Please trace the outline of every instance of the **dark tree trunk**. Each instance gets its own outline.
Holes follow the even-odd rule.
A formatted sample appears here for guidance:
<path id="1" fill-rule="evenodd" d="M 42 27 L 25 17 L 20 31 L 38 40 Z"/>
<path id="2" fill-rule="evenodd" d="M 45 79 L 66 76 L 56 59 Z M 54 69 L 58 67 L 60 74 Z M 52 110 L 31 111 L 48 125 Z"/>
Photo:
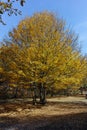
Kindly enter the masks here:
<path id="1" fill-rule="evenodd" d="M 33 91 L 33 105 L 37 104 L 36 103 L 36 86 L 34 86 Z"/>
<path id="2" fill-rule="evenodd" d="M 42 85 L 44 84 L 41 84 L 40 89 L 40 104 L 43 104 L 43 106 L 46 102 L 46 91 L 44 86 Z"/>
<path id="3" fill-rule="evenodd" d="M 18 94 L 18 86 L 17 88 L 16 86 L 15 91 L 13 95 L 13 98 L 17 98 Z"/>
<path id="4" fill-rule="evenodd" d="M 22 86 L 20 93 L 20 97 L 24 97 L 24 94 L 25 90 Z"/>

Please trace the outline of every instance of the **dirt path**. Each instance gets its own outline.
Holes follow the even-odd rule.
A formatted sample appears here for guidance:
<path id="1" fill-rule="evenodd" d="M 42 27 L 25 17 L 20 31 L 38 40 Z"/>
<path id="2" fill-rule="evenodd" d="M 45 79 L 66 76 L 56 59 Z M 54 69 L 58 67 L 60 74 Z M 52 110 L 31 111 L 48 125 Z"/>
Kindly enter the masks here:
<path id="1" fill-rule="evenodd" d="M 51 98 L 47 100 L 50 102 L 60 102 L 73 103 L 83 103 L 87 104 L 87 99 L 84 98 L 86 97 L 76 97 L 70 96 L 68 97 L 63 97 Z"/>
<path id="2" fill-rule="evenodd" d="M 41 105 L 34 106 L 28 103 L 30 102 L 26 101 L 28 102 L 12 102 L 4 103 L 0 104 L 0 130 L 41 130 L 39 129 L 44 130 L 87 130 L 87 102 L 84 98 L 80 97 L 69 97 L 67 98 L 56 98 L 48 99 L 48 104 L 44 106 L 39 106 Z"/>

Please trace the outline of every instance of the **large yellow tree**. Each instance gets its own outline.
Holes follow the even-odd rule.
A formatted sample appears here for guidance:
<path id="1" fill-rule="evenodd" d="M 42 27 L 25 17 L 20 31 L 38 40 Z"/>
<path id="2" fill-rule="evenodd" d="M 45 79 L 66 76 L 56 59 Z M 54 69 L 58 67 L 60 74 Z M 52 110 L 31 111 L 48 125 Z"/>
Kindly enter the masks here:
<path id="1" fill-rule="evenodd" d="M 79 51 L 77 49 L 75 45 L 77 44 L 77 40 L 75 36 L 76 35 L 73 35 L 68 28 L 66 30 L 66 26 L 64 21 L 58 18 L 53 14 L 48 12 L 44 12 L 42 13 L 38 13 L 31 17 L 23 20 L 18 24 L 17 28 L 14 28 L 12 32 L 9 32 L 10 40 L 9 42 L 6 41 L 5 43 L 10 43 L 6 47 L 12 51 L 11 53 L 10 50 L 8 55 L 7 53 L 7 59 L 5 56 L 5 61 L 11 59 L 10 64 L 11 62 L 10 69 L 8 66 L 6 72 L 8 74 L 8 78 L 10 75 L 9 70 L 14 74 L 17 76 L 15 80 L 17 82 L 13 82 L 13 84 L 21 85 L 25 85 L 25 87 L 30 86 L 34 89 L 34 101 L 35 103 L 36 92 L 36 88 L 38 88 L 40 93 L 40 101 L 41 103 L 45 103 L 45 93 L 47 88 L 47 90 L 51 89 L 52 91 L 64 88 L 65 89 L 70 87 L 72 89 L 79 86 L 84 76 L 85 61 L 84 59 L 82 63 L 82 58 Z M 10 77 L 10 80 L 14 81 L 15 76 L 13 74 L 13 78 Z M 2 51 L 3 53 L 3 49 L 1 49 Z"/>

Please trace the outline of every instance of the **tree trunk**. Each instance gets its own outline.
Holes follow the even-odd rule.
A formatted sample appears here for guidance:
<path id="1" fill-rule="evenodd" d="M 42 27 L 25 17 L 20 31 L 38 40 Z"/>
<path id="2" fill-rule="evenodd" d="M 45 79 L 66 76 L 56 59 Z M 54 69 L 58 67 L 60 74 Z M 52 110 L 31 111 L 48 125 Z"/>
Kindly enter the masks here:
<path id="1" fill-rule="evenodd" d="M 13 98 L 17 98 L 18 94 L 18 87 L 16 87 L 13 95 Z"/>
<path id="2" fill-rule="evenodd" d="M 37 104 L 36 103 L 36 86 L 34 86 L 33 93 L 33 105 Z"/>
<path id="3" fill-rule="evenodd" d="M 25 90 L 22 86 L 20 93 L 20 97 L 24 97 L 24 94 Z"/>
<path id="4" fill-rule="evenodd" d="M 40 104 L 43 104 L 43 106 L 46 102 L 46 91 L 44 86 L 42 85 L 44 84 L 41 84 L 40 89 Z"/>

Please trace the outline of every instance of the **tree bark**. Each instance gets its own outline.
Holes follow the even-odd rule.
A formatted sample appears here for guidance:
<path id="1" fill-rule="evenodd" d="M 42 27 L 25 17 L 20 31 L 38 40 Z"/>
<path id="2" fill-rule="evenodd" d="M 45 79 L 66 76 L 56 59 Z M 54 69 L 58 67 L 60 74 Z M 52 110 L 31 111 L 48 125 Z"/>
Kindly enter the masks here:
<path id="1" fill-rule="evenodd" d="M 40 86 L 40 104 L 43 104 L 43 106 L 46 102 L 46 91 L 44 86 L 43 85 L 42 83 Z"/>
<path id="2" fill-rule="evenodd" d="M 14 93 L 13 98 L 17 98 L 18 94 L 18 87 L 16 87 Z"/>
<path id="3" fill-rule="evenodd" d="M 36 103 L 36 86 L 34 86 L 33 93 L 33 105 L 37 104 Z"/>

